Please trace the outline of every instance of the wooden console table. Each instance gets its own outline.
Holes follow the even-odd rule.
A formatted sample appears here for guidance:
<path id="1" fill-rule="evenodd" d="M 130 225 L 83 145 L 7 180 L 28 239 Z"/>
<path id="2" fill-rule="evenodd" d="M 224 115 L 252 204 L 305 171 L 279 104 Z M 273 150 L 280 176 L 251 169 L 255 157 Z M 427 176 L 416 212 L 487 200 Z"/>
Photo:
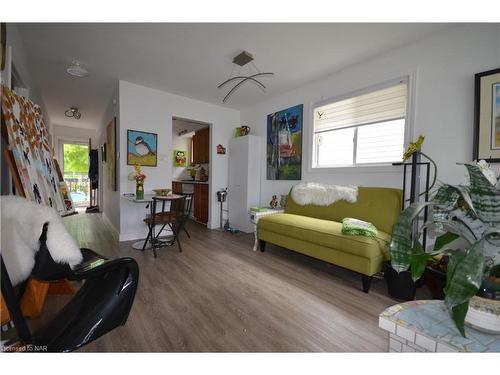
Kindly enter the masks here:
<path id="1" fill-rule="evenodd" d="M 470 327 L 465 326 L 466 339 L 459 333 L 442 300 L 418 300 L 394 305 L 385 310 L 379 317 L 379 327 L 389 332 L 388 351 L 393 352 L 500 352 L 500 335 L 487 334 Z"/>

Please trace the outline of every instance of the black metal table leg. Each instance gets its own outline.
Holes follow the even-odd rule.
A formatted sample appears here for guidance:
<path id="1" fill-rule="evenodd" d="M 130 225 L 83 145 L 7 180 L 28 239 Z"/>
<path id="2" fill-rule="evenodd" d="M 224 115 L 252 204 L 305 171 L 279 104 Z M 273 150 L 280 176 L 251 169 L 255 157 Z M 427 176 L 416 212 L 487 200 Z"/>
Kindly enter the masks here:
<path id="1" fill-rule="evenodd" d="M 179 247 L 179 252 L 182 252 L 182 249 L 179 236 L 178 235 L 178 231 L 179 233 L 180 226 L 176 226 L 176 224 L 173 224 L 174 240 L 173 238 L 172 246 L 177 240 L 178 249 Z"/>
<path id="2" fill-rule="evenodd" d="M 151 230 L 152 232 L 151 226 L 148 225 L 148 234 L 144 242 L 144 244 L 142 248 L 142 251 L 144 251 L 151 237 Z"/>

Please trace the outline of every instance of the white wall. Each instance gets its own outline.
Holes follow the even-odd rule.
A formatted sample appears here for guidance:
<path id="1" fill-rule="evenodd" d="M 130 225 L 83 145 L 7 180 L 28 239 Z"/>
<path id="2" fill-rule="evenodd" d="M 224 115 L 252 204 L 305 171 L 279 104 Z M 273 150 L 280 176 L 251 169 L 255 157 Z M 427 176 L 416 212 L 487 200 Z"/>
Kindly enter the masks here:
<path id="1" fill-rule="evenodd" d="M 304 104 L 304 128 L 302 180 L 328 183 L 373 186 L 400 187 L 402 176 L 399 167 L 332 169 L 320 172 L 311 169 L 312 131 L 312 107 L 315 103 L 410 74 L 415 77 L 412 138 L 421 133 L 427 137 L 423 149 L 438 163 L 438 179 L 453 183 L 462 182 L 466 171 L 455 163 L 471 161 L 472 156 L 474 73 L 500 67 L 500 26 L 495 24 L 477 25 L 460 25 L 413 44 L 394 50 L 272 99 L 258 104 L 241 112 L 241 123 L 252 127 L 252 134 L 266 136 L 266 118 L 268 114 L 298 104 Z M 295 182 L 277 181 L 266 181 L 265 153 L 261 154 L 261 204 L 268 204 L 273 194 L 286 194 Z"/>
<path id="2" fill-rule="evenodd" d="M 23 82 L 25 88 L 29 89 L 29 98 L 35 103 L 40 105 L 44 114 L 44 119 L 50 133 L 52 134 L 52 125 L 40 96 L 38 88 L 34 80 L 28 63 L 27 54 L 24 44 L 24 42 L 19 32 L 17 25 L 8 22 L 6 26 L 7 32 L 7 46 L 11 46 L 11 52 L 12 64 L 15 68 Z M 2 81 L 6 80 L 5 73 L 9 71 L 9 67 L 7 67 L 2 73 Z"/>
<path id="3" fill-rule="evenodd" d="M 120 81 L 119 86 L 120 150 L 119 171 L 120 193 L 135 192 L 135 181 L 128 181 L 127 176 L 133 167 L 126 164 L 127 129 L 140 130 L 158 133 L 158 167 L 143 167 L 146 176 L 145 185 L 146 194 L 155 188 L 166 187 L 171 187 L 172 173 L 172 117 L 184 118 L 212 124 L 210 138 L 210 168 L 209 175 L 210 187 L 209 191 L 211 205 L 208 227 L 213 228 L 218 227 L 219 217 L 215 193 L 218 190 L 227 186 L 228 155 L 216 155 L 216 146 L 220 143 L 226 147 L 240 121 L 239 112 L 234 110 L 176 95 L 148 88 L 124 81 Z M 148 232 L 143 221 L 146 212 L 145 205 L 133 203 L 120 198 L 120 241 L 144 238 Z"/>

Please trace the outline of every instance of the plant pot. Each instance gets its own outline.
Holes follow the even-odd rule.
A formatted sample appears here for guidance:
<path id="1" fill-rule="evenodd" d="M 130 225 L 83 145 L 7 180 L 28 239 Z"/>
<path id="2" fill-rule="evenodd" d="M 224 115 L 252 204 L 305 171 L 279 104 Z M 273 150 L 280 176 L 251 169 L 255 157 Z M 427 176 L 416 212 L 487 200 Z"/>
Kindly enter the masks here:
<path id="1" fill-rule="evenodd" d="M 484 298 L 500 301 L 500 279 L 498 278 L 490 277 L 492 278 L 487 278 L 483 280 L 482 284 L 479 291 L 478 290 L 477 296 Z"/>
<path id="2" fill-rule="evenodd" d="M 437 300 L 443 300 L 445 296 L 444 295 L 444 288 L 446 284 L 446 273 L 431 267 L 427 267 L 423 277 L 427 286 L 431 293 L 432 299 Z"/>
<path id="3" fill-rule="evenodd" d="M 469 302 L 469 308 L 465 320 L 465 324 L 485 333 L 496 334 L 500 334 L 500 301 L 492 299 L 484 298 L 477 296 L 473 296 Z"/>
<path id="4" fill-rule="evenodd" d="M 410 271 L 404 271 L 399 273 L 394 270 L 389 262 L 386 262 L 384 272 L 384 278 L 386 279 L 388 290 L 388 294 L 392 297 L 396 299 L 406 301 L 410 301 L 415 299 L 416 291 L 416 287 L 415 283 L 412 279 Z"/>

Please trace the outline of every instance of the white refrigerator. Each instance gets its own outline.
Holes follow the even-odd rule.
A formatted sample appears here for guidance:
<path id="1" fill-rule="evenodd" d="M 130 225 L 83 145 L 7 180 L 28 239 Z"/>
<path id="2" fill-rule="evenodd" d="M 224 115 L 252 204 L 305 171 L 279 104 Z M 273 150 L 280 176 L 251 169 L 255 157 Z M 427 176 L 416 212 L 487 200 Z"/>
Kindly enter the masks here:
<path id="1" fill-rule="evenodd" d="M 262 151 L 261 138 L 252 135 L 248 135 L 231 139 L 229 145 L 229 179 L 227 200 L 228 204 L 230 226 L 244 232 L 249 233 L 253 232 L 253 225 L 250 221 L 248 211 L 251 207 L 260 205 L 260 188 Z"/>

